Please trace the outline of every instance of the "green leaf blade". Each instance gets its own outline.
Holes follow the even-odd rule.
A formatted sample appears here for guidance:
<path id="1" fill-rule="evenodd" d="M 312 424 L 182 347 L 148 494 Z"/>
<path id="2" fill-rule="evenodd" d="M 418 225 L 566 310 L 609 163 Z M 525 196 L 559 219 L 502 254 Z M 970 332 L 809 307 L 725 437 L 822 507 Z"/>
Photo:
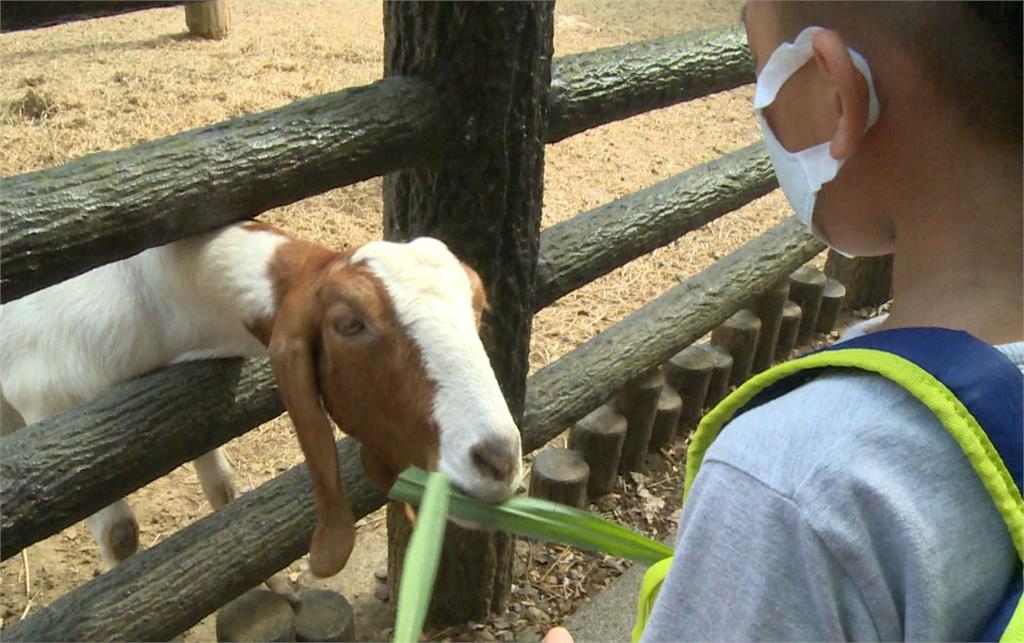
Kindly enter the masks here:
<path id="1" fill-rule="evenodd" d="M 438 473 L 428 474 L 420 470 L 421 475 L 413 474 L 413 481 L 406 484 L 420 491 L 421 502 L 417 502 L 419 509 L 415 524 L 405 555 L 399 591 L 394 639 L 395 643 L 415 643 L 419 638 L 430 602 L 442 548 L 449 508 L 450 482 L 444 474 Z"/>

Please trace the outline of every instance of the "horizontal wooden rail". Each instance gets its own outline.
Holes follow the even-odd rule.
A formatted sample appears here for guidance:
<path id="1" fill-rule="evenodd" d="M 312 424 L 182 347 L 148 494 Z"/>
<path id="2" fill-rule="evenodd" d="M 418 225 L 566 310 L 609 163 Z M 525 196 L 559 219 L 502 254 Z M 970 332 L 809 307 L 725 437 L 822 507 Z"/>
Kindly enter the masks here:
<path id="1" fill-rule="evenodd" d="M 685 234 L 775 189 L 777 181 L 764 145 L 759 142 L 689 170 L 681 174 L 545 229 L 541 234 L 536 287 L 535 309 L 540 310 L 558 299 L 636 258 L 668 244 Z"/>
<path id="2" fill-rule="evenodd" d="M 0 180 L 0 301 L 6 302 L 146 248 L 198 234 L 343 185 L 428 161 L 428 154 L 452 133 L 437 95 L 423 83 L 409 78 L 390 78 L 370 85 L 320 96 L 120 150 L 89 155 L 57 167 Z M 732 28 L 688 34 L 564 57 L 554 62 L 547 140 L 554 141 L 604 123 L 753 81 L 749 55 L 742 32 Z"/>
<path id="3" fill-rule="evenodd" d="M 0 32 L 42 28 L 70 22 L 105 17 L 143 10 L 186 4 L 187 0 L 154 0 L 84 1 L 34 2 L 5 0 L 0 3 Z"/>
<path id="4" fill-rule="evenodd" d="M 146 248 L 198 234 L 325 191 L 423 162 L 447 135 L 448 129 L 439 97 L 428 85 L 415 79 L 394 77 L 371 84 L 303 100 L 278 109 L 257 113 L 117 151 L 92 154 L 54 168 L 0 180 L 0 298 L 5 303 L 108 262 L 131 256 Z"/>
<path id="5" fill-rule="evenodd" d="M 300 464 L 152 547 L 133 556 L 110 571 L 59 598 L 43 610 L 2 631 L 4 641 L 119 641 L 170 640 L 209 614 L 306 553 L 315 522 L 312 490 L 305 464 Z M 372 486 L 362 469 L 357 442 L 347 437 L 339 442 L 343 482 L 352 510 L 361 518 L 386 502 L 382 493 Z"/>
<path id="6" fill-rule="evenodd" d="M 698 274 L 678 284 L 613 326 L 537 372 L 530 378 L 523 427 L 524 453 L 538 448 L 609 399 L 627 383 L 709 332 L 751 300 L 822 251 L 825 246 L 806 231 L 798 221 L 790 217 Z"/>
<path id="7" fill-rule="evenodd" d="M 172 637 L 304 553 L 314 522 L 312 495 L 303 464 L 264 485 L 61 598 L 47 608 L 4 630 L 5 640 L 139 640 Z M 791 218 L 700 273 L 674 287 L 621 322 L 533 375 L 528 382 L 527 409 L 522 428 L 525 453 L 536 449 L 609 398 L 627 382 L 709 331 L 749 300 L 821 251 L 824 247 Z M 340 441 L 345 487 L 357 516 L 362 517 L 385 502 L 364 477 L 354 442 L 349 439 Z"/>
<path id="8" fill-rule="evenodd" d="M 742 28 L 730 28 L 688 33 L 561 57 L 553 61 L 546 142 L 556 142 L 588 129 L 645 112 L 754 82 L 754 67 Z"/>
<path id="9" fill-rule="evenodd" d="M 28 426 L 0 440 L 0 534 L 0 559 L 7 559 L 29 545 L 60 531 L 155 479 L 283 412 L 268 359 L 202 361 L 175 365 L 129 381 L 103 393 L 90 402 Z"/>

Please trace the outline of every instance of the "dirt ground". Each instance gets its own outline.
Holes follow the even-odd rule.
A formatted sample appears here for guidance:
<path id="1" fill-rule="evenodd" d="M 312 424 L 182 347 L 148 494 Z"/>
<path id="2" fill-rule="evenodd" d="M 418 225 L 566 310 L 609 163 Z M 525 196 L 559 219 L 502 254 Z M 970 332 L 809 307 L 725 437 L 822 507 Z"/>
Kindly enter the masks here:
<path id="1" fill-rule="evenodd" d="M 371 82 L 382 75 L 381 3 L 367 0 L 336 2 L 236 1 L 231 35 L 223 41 L 199 41 L 187 37 L 181 8 L 159 9 L 30 32 L 0 35 L 0 177 L 50 167 L 91 152 L 120 148 L 316 94 Z M 554 224 L 759 139 L 751 110 L 752 87 L 748 86 L 589 131 L 546 148 L 544 226 Z M 780 220 L 789 209 L 775 192 L 575 292 L 536 316 L 530 367 L 543 366 L 619 320 L 678 281 L 696 273 Z M 740 0 L 559 0 L 556 6 L 555 49 L 561 55 L 738 21 Z M 0 565 L 0 617 L 9 624 L 101 573 L 102 565 L 87 528 L 79 523 Z M 301 236 L 342 248 L 380 237 L 382 205 L 378 178 L 268 212 L 261 218 Z M 128 497 L 141 523 L 143 547 L 148 547 L 209 512 L 192 468 L 182 467 Z M 373 570 L 384 565 L 385 552 L 382 515 L 364 518 L 357 552 L 347 571 L 327 584 L 343 591 L 356 607 L 360 637 L 378 636 L 392 618 L 374 597 Z M 302 459 L 288 420 L 279 418 L 226 445 L 240 484 L 256 487 Z M 212 617 L 185 633 L 185 641 L 213 640 Z M 300 559 L 284 572 L 301 586 L 313 584 Z"/>

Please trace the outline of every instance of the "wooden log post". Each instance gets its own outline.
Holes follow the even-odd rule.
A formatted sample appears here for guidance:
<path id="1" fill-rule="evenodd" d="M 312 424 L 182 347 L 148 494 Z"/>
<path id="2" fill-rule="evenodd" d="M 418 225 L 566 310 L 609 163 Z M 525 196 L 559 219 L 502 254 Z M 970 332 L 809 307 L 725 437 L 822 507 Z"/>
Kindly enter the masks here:
<path id="1" fill-rule="evenodd" d="M 690 346 L 675 355 L 667 361 L 663 368 L 665 374 L 667 386 L 676 391 L 682 401 L 682 411 L 679 417 L 677 431 L 681 432 L 695 427 L 700 420 L 714 369 L 713 357 L 705 350 L 696 346 Z"/>
<path id="2" fill-rule="evenodd" d="M 789 296 L 789 281 L 783 280 L 756 298 L 752 305 L 752 311 L 761 321 L 761 328 L 752 365 L 752 373 L 757 374 L 769 368 L 772 364 L 777 344 L 783 308 Z"/>
<path id="3" fill-rule="evenodd" d="M 845 287 L 836 279 L 828 277 L 823 290 L 822 300 L 815 328 L 816 332 L 821 333 L 830 333 L 835 327 L 846 293 Z"/>
<path id="4" fill-rule="evenodd" d="M 676 438 L 678 427 L 680 423 L 680 416 L 683 409 L 683 401 L 677 392 L 668 386 L 664 386 L 660 395 L 652 428 L 651 439 L 649 445 L 649 452 L 670 446 Z"/>
<path id="5" fill-rule="evenodd" d="M 803 266 L 789 276 L 790 294 L 790 300 L 799 305 L 802 311 L 797 338 L 797 342 L 801 344 L 806 343 L 812 339 L 814 333 L 821 304 L 822 295 L 826 281 L 825 275 L 819 270 L 812 266 Z"/>
<path id="6" fill-rule="evenodd" d="M 800 325 L 802 316 L 802 310 L 799 305 L 791 301 L 787 301 L 783 309 L 783 313 L 780 325 L 780 330 L 775 355 L 775 361 L 780 362 L 788 360 L 796 345 Z"/>
<path id="7" fill-rule="evenodd" d="M 529 494 L 534 497 L 550 500 L 578 508 L 584 508 L 587 503 L 587 488 L 590 470 L 581 453 L 574 450 L 558 448 L 549 448 L 539 453 L 534 459 L 531 472 Z"/>
<path id="8" fill-rule="evenodd" d="M 245 643 L 263 641 L 297 641 L 294 626 L 294 614 L 291 606 L 285 598 L 275 593 L 262 589 L 254 589 L 233 600 L 218 611 L 216 619 L 216 633 L 217 641 L 227 643 Z"/>
<path id="9" fill-rule="evenodd" d="M 355 625 L 353 608 L 344 596 L 334 591 L 322 589 L 308 589 L 300 592 L 298 605 L 295 611 L 294 625 L 297 642 L 342 642 L 355 640 Z"/>
<path id="10" fill-rule="evenodd" d="M 591 499 L 610 493 L 614 487 L 623 445 L 627 430 L 627 419 L 611 404 L 604 404 L 574 424 L 569 436 L 568 448 L 581 453 L 590 470 L 587 492 Z"/>
<path id="11" fill-rule="evenodd" d="M 616 398 L 616 406 L 627 419 L 627 432 L 623 446 L 619 464 L 619 472 L 624 473 L 631 471 L 643 472 L 647 469 L 645 463 L 661 390 L 664 386 L 665 380 L 660 370 L 654 368 L 626 385 Z"/>
<path id="12" fill-rule="evenodd" d="M 190 2 L 185 5 L 186 24 L 191 35 L 206 39 L 221 39 L 229 35 L 231 16 L 231 0 L 207 0 L 198 2 Z"/>
<path id="13" fill-rule="evenodd" d="M 514 419 L 519 422 L 523 417 L 542 202 L 544 145 L 552 54 L 553 5 L 545 1 L 506 3 L 385 2 L 384 15 L 385 39 L 385 76 L 418 76 L 430 82 L 444 99 L 449 121 L 458 124 L 458 131 L 435 150 L 432 166 L 392 173 L 384 178 L 385 237 L 392 240 L 428 235 L 444 240 L 455 254 L 479 272 L 491 303 L 484 330 L 484 343 Z M 512 541 L 508 535 L 449 528 L 427 621 L 434 626 L 484 619 L 488 614 L 505 608 L 511 583 Z M 397 595 L 403 532 L 393 534 L 388 582 L 393 595 Z"/>
<path id="14" fill-rule="evenodd" d="M 729 381 L 730 385 L 737 386 L 741 384 L 749 378 L 760 331 L 761 323 L 758 317 L 748 310 L 742 309 L 728 319 L 712 333 L 712 341 L 726 350 L 734 359 Z"/>
<path id="15" fill-rule="evenodd" d="M 846 289 L 846 303 L 851 309 L 878 306 L 890 300 L 892 292 L 892 277 L 893 255 L 869 257 L 848 258 L 830 250 L 826 261 L 825 270 L 826 274 L 843 284 Z"/>
<path id="16" fill-rule="evenodd" d="M 705 408 L 713 408 L 728 394 L 730 377 L 733 366 L 733 358 L 726 350 L 714 343 L 707 342 L 696 345 L 708 354 L 712 363 L 712 372 L 705 401 Z"/>

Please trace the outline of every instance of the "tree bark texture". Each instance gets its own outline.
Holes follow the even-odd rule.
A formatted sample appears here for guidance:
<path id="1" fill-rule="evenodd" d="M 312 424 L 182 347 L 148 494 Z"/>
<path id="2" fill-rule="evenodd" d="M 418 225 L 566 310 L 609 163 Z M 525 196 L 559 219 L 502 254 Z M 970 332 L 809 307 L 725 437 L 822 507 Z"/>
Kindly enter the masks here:
<path id="1" fill-rule="evenodd" d="M 315 523 L 312 489 L 306 465 L 302 463 L 157 544 L 128 558 L 117 567 L 54 601 L 49 607 L 3 630 L 4 641 L 119 641 L 169 640 L 306 553 Z M 380 507 L 386 499 L 369 481 L 361 466 L 358 444 L 348 437 L 338 443 L 345 492 L 356 516 L 361 517 Z"/>
<path id="2" fill-rule="evenodd" d="M 423 82 L 407 78 L 391 78 L 363 87 L 344 90 L 160 139 L 123 150 L 88 155 L 58 167 L 0 180 L 0 296 L 4 303 L 109 262 L 128 257 L 150 247 L 204 232 L 322 192 L 422 162 L 445 135 L 447 122 L 436 93 Z"/>
<path id="3" fill-rule="evenodd" d="M 565 295 L 633 260 L 674 241 L 683 235 L 774 190 L 777 186 L 777 181 L 764 145 L 759 142 L 686 171 L 679 175 L 549 227 L 542 232 L 538 265 L 535 310 L 540 310 Z"/>
<path id="4" fill-rule="evenodd" d="M 129 381 L 103 393 L 90 402 L 28 426 L 0 440 L 0 533 L 0 558 L 7 559 L 26 547 L 86 518 L 95 511 L 252 428 L 281 414 L 283 410 L 267 359 L 184 362 Z"/>
<path id="5" fill-rule="evenodd" d="M 150 9 L 185 4 L 190 0 L 145 0 L 91 1 L 31 2 L 6 0 L 0 3 L 0 31 L 5 32 L 20 30 L 41 28 L 70 22 L 97 18 Z"/>
<path id="6" fill-rule="evenodd" d="M 754 81 L 754 67 L 742 28 L 731 28 L 689 33 L 562 57 L 554 63 L 547 142 L 556 142 L 590 128 L 709 94 L 734 88 Z"/>
<path id="7" fill-rule="evenodd" d="M 312 489 L 304 463 L 234 501 L 61 598 L 43 610 L 4 630 L 5 640 L 151 640 L 172 638 L 306 552 L 314 524 Z M 753 293 L 762 291 L 819 253 L 825 247 L 791 218 L 669 291 L 621 322 L 530 377 L 527 389 L 528 409 L 522 421 L 524 452 L 534 451 L 611 397 L 627 383 L 714 328 L 747 302 Z M 339 442 L 345 490 L 357 519 L 383 506 L 384 497 L 364 475 L 354 439 Z M 188 399 L 158 398 L 165 406 L 188 406 Z M 213 382 L 195 387 L 208 393 L 225 384 Z M 144 468 L 135 461 L 121 461 L 114 468 Z M 116 435 L 127 441 L 122 427 Z M 105 503 L 93 502 L 91 512 Z M 71 487 L 65 487 L 65 495 L 74 495 Z"/>
<path id="8" fill-rule="evenodd" d="M 194 36 L 210 39 L 220 39 L 226 37 L 230 31 L 231 13 L 231 0 L 204 0 L 197 2 L 192 2 L 186 5 L 185 9 L 186 23 L 190 33 Z"/>
<path id="9" fill-rule="evenodd" d="M 442 98 L 447 121 L 458 124 L 458 136 L 449 136 L 435 152 L 433 165 L 390 174 L 384 179 L 385 238 L 401 240 L 427 234 L 444 240 L 456 255 L 480 272 L 491 306 L 485 321 L 484 343 L 514 419 L 521 419 L 524 407 L 542 201 L 544 142 L 552 52 L 553 3 L 544 2 L 386 2 L 385 7 L 385 76 L 415 76 L 431 84 Z M 498 534 L 490 535 L 487 546 L 480 543 L 479 533 L 464 533 L 446 539 L 429 617 L 431 624 L 453 624 L 481 618 L 504 607 L 511 581 L 511 538 Z M 397 576 L 388 580 L 397 588 Z"/>

